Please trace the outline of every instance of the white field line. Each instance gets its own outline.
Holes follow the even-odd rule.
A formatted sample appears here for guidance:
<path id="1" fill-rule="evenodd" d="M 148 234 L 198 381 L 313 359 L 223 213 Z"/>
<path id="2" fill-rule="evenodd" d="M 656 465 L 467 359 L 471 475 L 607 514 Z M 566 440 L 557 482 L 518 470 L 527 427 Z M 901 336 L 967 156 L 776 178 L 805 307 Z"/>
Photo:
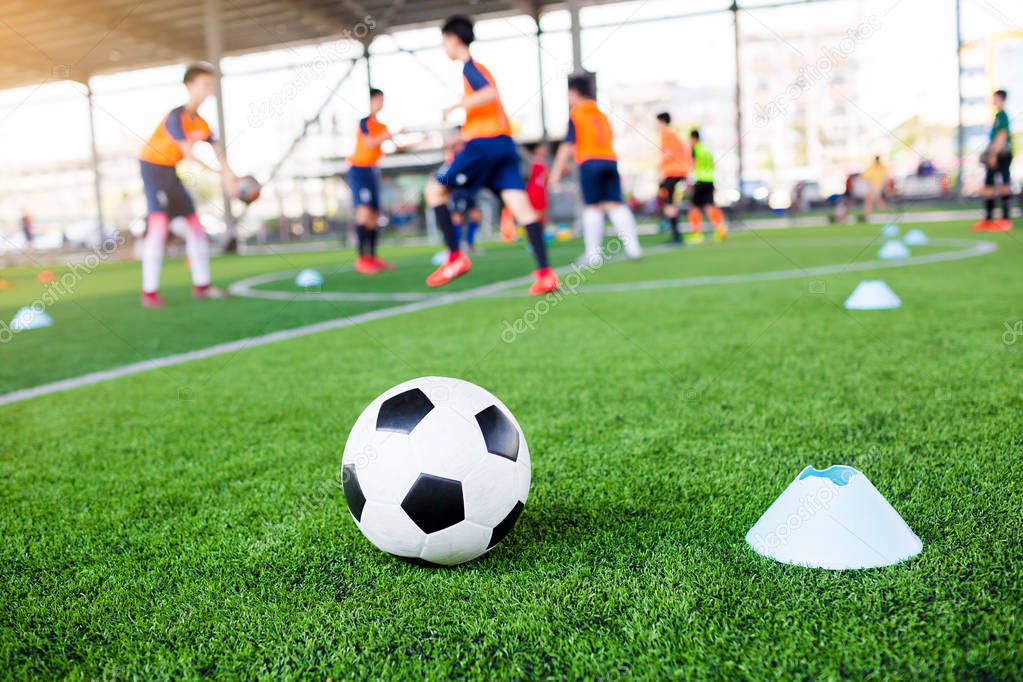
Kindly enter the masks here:
<path id="1" fill-rule="evenodd" d="M 339 329 L 481 297 L 505 294 L 504 289 L 530 282 L 529 276 L 499 282 L 458 293 L 436 295 L 424 300 L 413 301 L 397 306 L 220 344 L 192 351 L 134 363 L 11 392 L 0 395 L 0 406 L 6 405 L 145 372 L 293 339 L 321 332 Z M 676 287 L 768 281 L 887 268 L 893 268 L 965 259 L 988 254 L 998 250 L 995 242 L 953 239 L 932 239 L 931 244 L 970 247 L 959 251 L 926 255 L 891 261 L 868 261 L 780 271 L 601 285 L 591 285 L 578 291 L 621 292 Z M 558 270 L 568 271 L 571 265 Z"/>

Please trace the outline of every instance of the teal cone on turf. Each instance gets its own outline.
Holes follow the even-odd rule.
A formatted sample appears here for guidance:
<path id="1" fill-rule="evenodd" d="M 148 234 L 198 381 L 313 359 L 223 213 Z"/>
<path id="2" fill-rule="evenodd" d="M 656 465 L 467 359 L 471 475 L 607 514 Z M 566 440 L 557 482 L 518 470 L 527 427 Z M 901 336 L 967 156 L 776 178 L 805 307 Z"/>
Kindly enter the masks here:
<path id="1" fill-rule="evenodd" d="M 32 307 L 22 307 L 17 312 L 13 318 L 9 326 L 12 331 L 25 331 L 53 326 L 54 322 L 51 316 L 44 311 L 36 309 Z"/>
<path id="2" fill-rule="evenodd" d="M 865 280 L 860 283 L 845 302 L 845 308 L 849 310 L 882 310 L 895 309 L 901 307 L 901 300 L 886 283 L 880 280 Z"/>
<path id="3" fill-rule="evenodd" d="M 309 288 L 322 286 L 324 282 L 324 277 L 315 269 L 308 268 L 302 270 L 297 276 L 295 280 L 295 285 L 301 288 Z"/>
<path id="4" fill-rule="evenodd" d="M 884 243 L 878 252 L 877 257 L 885 260 L 902 259 L 910 256 L 910 252 L 906 245 L 900 241 L 896 240 L 889 240 Z"/>

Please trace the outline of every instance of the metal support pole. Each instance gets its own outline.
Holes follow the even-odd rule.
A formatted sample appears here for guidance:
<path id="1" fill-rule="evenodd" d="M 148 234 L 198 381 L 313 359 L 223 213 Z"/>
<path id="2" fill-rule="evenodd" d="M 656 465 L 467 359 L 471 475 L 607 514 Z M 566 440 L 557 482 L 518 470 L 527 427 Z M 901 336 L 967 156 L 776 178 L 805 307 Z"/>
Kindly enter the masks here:
<path id="1" fill-rule="evenodd" d="M 363 43 L 363 58 L 365 63 L 367 86 L 370 90 L 373 86 L 370 52 L 370 41 L 368 41 Z"/>
<path id="2" fill-rule="evenodd" d="M 223 52 L 223 39 L 221 5 L 220 0 L 204 0 L 206 60 L 215 67 L 214 76 L 214 93 L 216 100 L 216 110 L 219 139 L 226 158 L 227 154 L 227 133 L 225 124 L 224 103 L 221 72 L 221 60 Z M 231 199 L 224 187 L 222 187 L 222 195 L 226 232 L 228 240 L 226 250 L 231 251 L 236 247 L 236 223 L 233 213 Z"/>
<path id="3" fill-rule="evenodd" d="M 963 59 L 962 55 L 963 45 L 961 0 L 956 0 L 955 4 L 956 18 L 957 52 L 957 63 L 958 67 L 957 80 L 957 93 L 958 97 L 957 108 L 958 115 L 957 134 L 957 165 L 958 171 L 955 189 L 956 199 L 961 200 L 963 196 L 963 181 L 965 150 L 965 132 L 963 106 Z"/>
<path id="4" fill-rule="evenodd" d="M 740 46 L 741 42 L 739 18 L 739 8 L 737 0 L 733 0 L 730 8 L 733 19 L 735 62 L 735 93 L 736 127 L 737 140 L 736 144 L 737 156 L 737 190 L 739 194 L 739 202 L 742 203 L 743 195 L 744 161 L 743 140 L 744 135 L 743 124 L 742 95 L 742 75 Z"/>
<path id="5" fill-rule="evenodd" d="M 105 240 L 104 227 L 104 220 L 102 204 L 102 181 L 99 163 L 99 158 L 96 135 L 93 93 L 88 78 L 85 83 L 88 106 L 92 166 L 96 207 L 98 245 L 102 246 Z"/>
<path id="6" fill-rule="evenodd" d="M 573 72 L 578 73 L 583 71 L 581 37 L 580 4 L 579 0 L 568 0 L 568 9 L 570 14 L 571 24 L 571 36 L 573 60 Z"/>
<path id="7" fill-rule="evenodd" d="M 543 31 L 540 24 L 541 14 L 541 8 L 539 4 L 535 4 L 533 14 L 536 30 L 537 65 L 537 69 L 539 85 L 539 109 L 542 137 L 543 141 L 548 140 L 548 130 L 546 114 L 545 85 L 543 63 L 543 52 L 542 41 Z"/>

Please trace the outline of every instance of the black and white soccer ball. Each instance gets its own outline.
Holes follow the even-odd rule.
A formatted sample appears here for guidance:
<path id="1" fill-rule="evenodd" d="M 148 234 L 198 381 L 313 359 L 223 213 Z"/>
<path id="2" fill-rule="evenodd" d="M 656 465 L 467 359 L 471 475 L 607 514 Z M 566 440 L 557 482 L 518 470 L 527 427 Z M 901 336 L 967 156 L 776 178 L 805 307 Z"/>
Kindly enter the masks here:
<path id="1" fill-rule="evenodd" d="M 456 565 L 476 558 L 490 550 L 509 533 L 522 511 L 529 491 L 531 471 L 529 451 L 522 430 L 506 406 L 489 392 L 469 382 L 445 377 L 424 377 L 405 382 L 386 391 L 366 408 L 355 423 L 345 445 L 342 463 L 343 489 L 348 508 L 362 533 L 378 548 L 393 555 L 440 565 Z"/>

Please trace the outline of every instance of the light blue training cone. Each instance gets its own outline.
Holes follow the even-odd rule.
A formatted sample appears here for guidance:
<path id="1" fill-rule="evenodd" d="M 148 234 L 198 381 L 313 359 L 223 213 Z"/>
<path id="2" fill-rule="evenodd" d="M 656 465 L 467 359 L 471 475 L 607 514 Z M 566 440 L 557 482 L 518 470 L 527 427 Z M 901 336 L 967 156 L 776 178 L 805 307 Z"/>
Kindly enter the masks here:
<path id="1" fill-rule="evenodd" d="M 22 307 L 16 313 L 9 326 L 12 331 L 25 331 L 53 326 L 54 322 L 51 316 L 44 311 L 36 309 L 32 307 Z"/>
<path id="2" fill-rule="evenodd" d="M 901 301 L 886 283 L 880 280 L 865 280 L 860 283 L 845 302 L 845 308 L 849 310 L 882 310 L 895 309 L 901 307 Z"/>
<path id="3" fill-rule="evenodd" d="M 900 228 L 897 224 L 889 223 L 882 228 L 881 234 L 883 237 L 890 238 L 894 238 L 899 236 L 900 232 Z"/>
<path id="4" fill-rule="evenodd" d="M 324 282 L 324 277 L 315 269 L 308 268 L 300 271 L 295 280 L 295 285 L 301 288 L 309 288 L 322 286 Z"/>
<path id="5" fill-rule="evenodd" d="M 903 236 L 903 241 L 906 245 L 913 246 L 919 246 L 928 244 L 928 238 L 922 230 L 918 229 L 912 229 Z"/>
<path id="6" fill-rule="evenodd" d="M 884 243 L 877 254 L 878 258 L 886 260 L 902 259 L 910 256 L 910 251 L 903 242 L 896 240 L 889 240 Z"/>

